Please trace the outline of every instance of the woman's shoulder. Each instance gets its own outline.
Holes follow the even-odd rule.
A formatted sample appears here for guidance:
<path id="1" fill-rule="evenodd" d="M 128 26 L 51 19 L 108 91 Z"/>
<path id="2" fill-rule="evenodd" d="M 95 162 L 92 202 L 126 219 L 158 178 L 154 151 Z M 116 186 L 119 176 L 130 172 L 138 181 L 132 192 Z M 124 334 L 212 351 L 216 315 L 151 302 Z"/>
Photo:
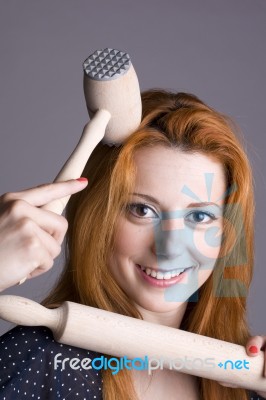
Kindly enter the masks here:
<path id="1" fill-rule="evenodd" d="M 76 399 L 86 398 L 95 400 L 102 398 L 102 378 L 100 369 L 93 368 L 90 363 L 96 358 L 102 356 L 99 353 L 59 343 L 54 340 L 52 333 L 48 328 L 41 326 L 35 327 L 17 326 L 0 337 L 0 391 L 6 399 L 15 397 L 16 393 L 22 398 L 30 398 L 36 395 L 36 397 L 50 399 L 56 398 L 60 395 L 63 398 L 68 395 L 72 395 Z"/>
<path id="2" fill-rule="evenodd" d="M 93 359 L 98 357 L 101 355 L 96 352 L 60 343 L 55 340 L 51 331 L 49 328 L 42 326 L 17 326 L 0 337 L 1 353 L 0 359 L 4 357 L 10 359 L 15 358 L 23 363 L 23 359 L 34 361 L 37 358 L 47 363 L 57 369 L 59 369 L 60 364 L 60 360 L 67 358 L 61 368 L 66 370 L 67 362 L 73 365 L 73 361 L 71 361 L 74 357 L 82 359 L 85 358 Z"/>
<path id="3" fill-rule="evenodd" d="M 54 339 L 51 331 L 47 327 L 41 326 L 22 326 L 18 325 L 4 334 L 0 337 L 1 351 L 6 350 L 18 350 L 17 355 L 21 354 L 27 347 L 27 352 L 35 349 L 41 350 L 52 345 L 52 343 L 56 343 Z"/>

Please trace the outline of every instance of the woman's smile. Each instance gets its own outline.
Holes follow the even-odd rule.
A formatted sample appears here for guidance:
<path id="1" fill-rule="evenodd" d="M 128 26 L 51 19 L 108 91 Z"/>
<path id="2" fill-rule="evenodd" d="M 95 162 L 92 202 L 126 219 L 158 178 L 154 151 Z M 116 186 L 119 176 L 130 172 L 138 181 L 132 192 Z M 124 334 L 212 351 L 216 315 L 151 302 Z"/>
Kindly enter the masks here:
<path id="1" fill-rule="evenodd" d="M 187 268 L 182 270 L 177 269 L 172 272 L 157 272 L 153 270 L 152 272 L 150 268 L 145 268 L 137 264 L 136 266 L 139 271 L 141 278 L 142 279 L 143 279 L 149 284 L 156 287 L 161 288 L 166 288 L 178 283 L 183 283 L 192 269 L 192 267 Z"/>

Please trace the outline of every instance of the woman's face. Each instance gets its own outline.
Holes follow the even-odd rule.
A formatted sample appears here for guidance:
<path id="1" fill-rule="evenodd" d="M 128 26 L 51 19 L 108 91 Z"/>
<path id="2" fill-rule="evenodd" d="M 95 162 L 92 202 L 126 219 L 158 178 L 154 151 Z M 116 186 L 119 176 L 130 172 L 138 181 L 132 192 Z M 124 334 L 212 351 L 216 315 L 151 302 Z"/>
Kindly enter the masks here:
<path id="1" fill-rule="evenodd" d="M 127 206 L 127 212 L 117 220 L 117 232 L 115 238 L 114 251 L 109 260 L 109 267 L 116 281 L 140 310 L 146 310 L 159 313 L 173 311 L 186 302 L 208 278 L 212 273 L 221 245 L 223 205 L 223 196 L 226 189 L 224 172 L 221 164 L 209 157 L 199 153 L 190 154 L 174 149 L 169 149 L 160 146 L 138 150 L 135 156 L 137 171 L 135 187 Z"/>

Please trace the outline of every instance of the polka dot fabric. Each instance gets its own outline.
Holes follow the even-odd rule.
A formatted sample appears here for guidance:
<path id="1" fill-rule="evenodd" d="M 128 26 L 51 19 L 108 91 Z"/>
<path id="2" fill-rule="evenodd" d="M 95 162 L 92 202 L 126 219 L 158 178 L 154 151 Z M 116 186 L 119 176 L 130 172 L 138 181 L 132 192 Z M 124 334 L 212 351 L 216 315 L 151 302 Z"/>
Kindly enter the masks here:
<path id="1" fill-rule="evenodd" d="M 81 360 L 85 358 L 93 359 L 101 355 L 98 353 L 58 343 L 53 338 L 52 332 L 47 327 L 30 327 L 18 326 L 5 334 L 0 339 L 0 400 L 34 399 L 49 400 L 61 399 L 72 400 L 102 400 L 102 379 L 101 370 L 81 368 L 81 362 L 79 369 L 72 369 L 68 362 L 65 363 L 65 369 L 62 369 L 62 364 L 58 365 L 57 369 L 54 369 L 54 358 L 56 354 L 61 353 L 60 359 L 61 361 L 65 358 L 77 358 Z"/>

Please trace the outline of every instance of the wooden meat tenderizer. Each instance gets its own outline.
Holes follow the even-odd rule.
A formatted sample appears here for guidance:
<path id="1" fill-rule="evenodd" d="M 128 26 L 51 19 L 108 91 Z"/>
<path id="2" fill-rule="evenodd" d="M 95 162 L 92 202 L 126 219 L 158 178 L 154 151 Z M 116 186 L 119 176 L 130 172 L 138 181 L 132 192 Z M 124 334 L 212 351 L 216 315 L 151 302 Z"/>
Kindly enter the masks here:
<path id="1" fill-rule="evenodd" d="M 110 145 L 119 145 L 140 125 L 142 109 L 140 90 L 137 76 L 128 54 L 118 50 L 110 48 L 106 48 L 102 50 L 97 50 L 86 59 L 83 64 L 84 72 L 84 91 L 87 107 L 90 117 L 92 117 L 97 110 L 102 109 L 108 110 L 111 114 L 111 118 L 106 130 L 103 142 Z"/>

